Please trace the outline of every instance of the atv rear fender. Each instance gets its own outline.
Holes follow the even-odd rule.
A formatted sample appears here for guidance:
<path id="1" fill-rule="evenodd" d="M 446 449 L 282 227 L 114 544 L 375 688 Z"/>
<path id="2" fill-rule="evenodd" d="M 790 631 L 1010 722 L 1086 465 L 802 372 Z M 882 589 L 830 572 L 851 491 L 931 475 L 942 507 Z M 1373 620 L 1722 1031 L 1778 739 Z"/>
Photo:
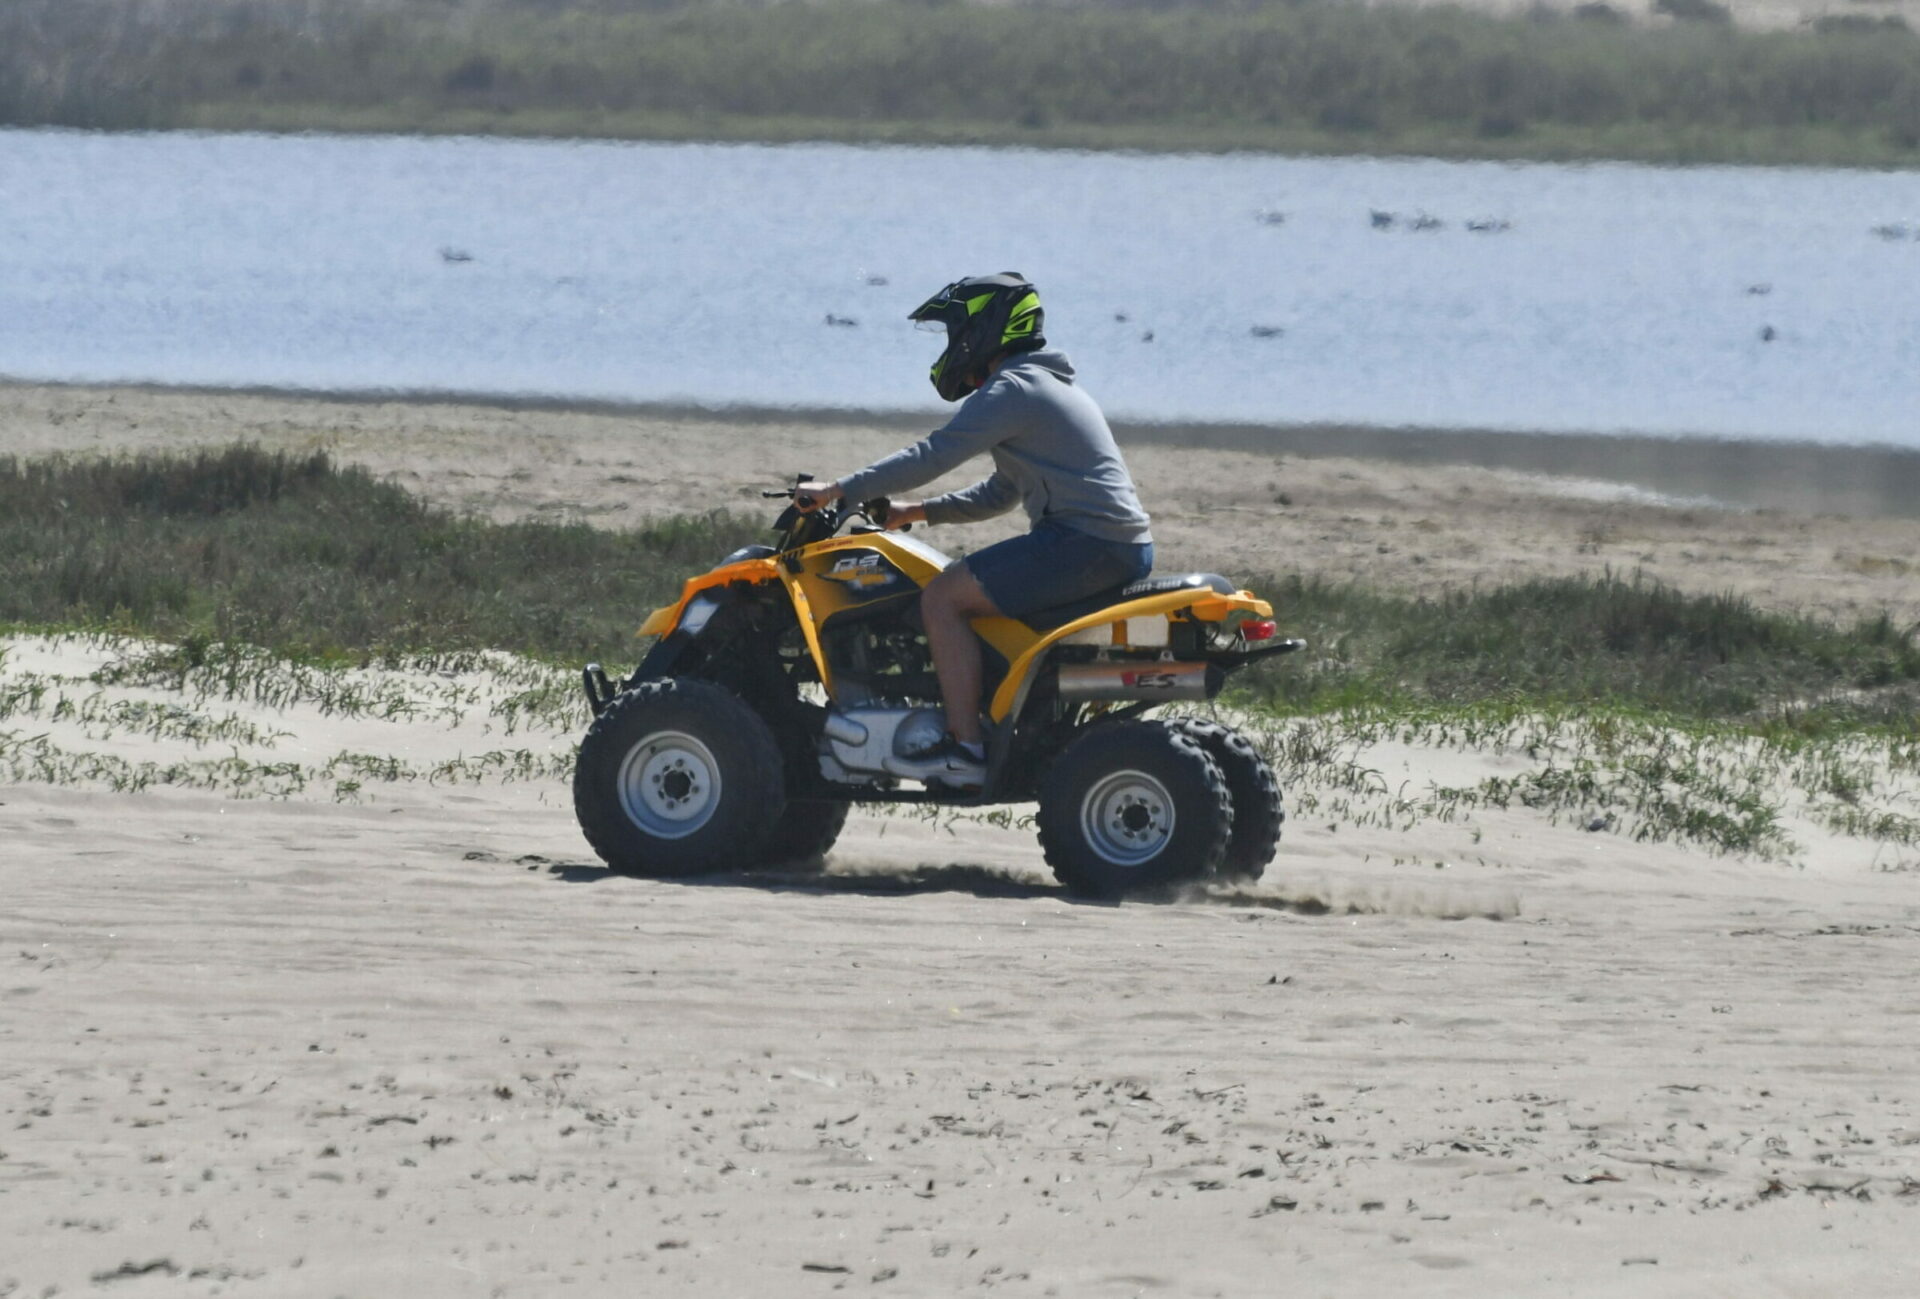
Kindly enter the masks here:
<path id="1" fill-rule="evenodd" d="M 1268 618 L 1273 613 L 1269 603 L 1244 590 L 1228 596 L 1209 590 L 1187 589 L 1165 592 L 1110 606 L 1048 631 L 1013 659 L 1002 683 L 995 692 L 989 708 L 989 718 L 998 724 L 1016 713 L 1027 692 L 1035 669 L 1053 646 L 1081 631 L 1134 618 L 1183 613 L 1197 621 L 1233 623 L 1248 618 Z"/>

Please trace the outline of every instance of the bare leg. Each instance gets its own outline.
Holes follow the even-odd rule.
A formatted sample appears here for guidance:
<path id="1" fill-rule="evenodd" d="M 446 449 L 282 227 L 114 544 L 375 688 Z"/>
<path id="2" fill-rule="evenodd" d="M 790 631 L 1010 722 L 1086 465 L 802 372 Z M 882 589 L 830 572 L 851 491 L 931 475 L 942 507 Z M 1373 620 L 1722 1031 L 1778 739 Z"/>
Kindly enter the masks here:
<path id="1" fill-rule="evenodd" d="M 979 715 L 982 669 L 981 645 L 968 623 L 974 617 L 999 616 L 998 608 L 963 563 L 956 562 L 939 574 L 923 591 L 920 606 L 941 690 L 947 726 L 954 738 L 965 743 L 980 744 L 983 738 Z"/>

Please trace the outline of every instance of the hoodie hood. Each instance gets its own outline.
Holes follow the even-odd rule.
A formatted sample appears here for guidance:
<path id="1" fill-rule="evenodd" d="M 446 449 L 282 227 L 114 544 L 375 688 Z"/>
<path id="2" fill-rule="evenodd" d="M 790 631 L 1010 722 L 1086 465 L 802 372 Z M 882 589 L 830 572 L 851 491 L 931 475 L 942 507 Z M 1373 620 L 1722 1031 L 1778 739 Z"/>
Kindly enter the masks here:
<path id="1" fill-rule="evenodd" d="M 1010 355 L 995 374 L 994 378 L 1027 367 L 1036 367 L 1068 382 L 1072 382 L 1076 372 L 1069 358 L 1062 350 L 1043 348 Z"/>

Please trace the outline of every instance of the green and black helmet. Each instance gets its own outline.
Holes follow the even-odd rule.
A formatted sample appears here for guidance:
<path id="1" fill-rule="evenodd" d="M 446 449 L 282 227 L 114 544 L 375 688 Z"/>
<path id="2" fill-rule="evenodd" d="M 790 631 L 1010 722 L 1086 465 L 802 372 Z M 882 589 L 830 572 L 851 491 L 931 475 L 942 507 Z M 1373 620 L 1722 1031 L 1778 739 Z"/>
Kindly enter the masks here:
<path id="1" fill-rule="evenodd" d="M 909 314 L 922 328 L 945 329 L 947 346 L 931 368 L 930 378 L 943 400 L 957 401 L 985 382 L 991 363 L 1002 354 L 1043 347 L 1043 310 L 1035 287 L 1016 271 L 961 280 L 946 287 Z"/>

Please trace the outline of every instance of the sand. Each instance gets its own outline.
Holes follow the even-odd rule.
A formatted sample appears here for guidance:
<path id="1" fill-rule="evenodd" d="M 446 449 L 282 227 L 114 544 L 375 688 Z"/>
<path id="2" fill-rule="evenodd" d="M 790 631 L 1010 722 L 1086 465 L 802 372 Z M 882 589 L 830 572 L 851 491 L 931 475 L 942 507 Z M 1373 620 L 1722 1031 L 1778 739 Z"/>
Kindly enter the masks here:
<path id="1" fill-rule="evenodd" d="M 662 883 L 609 876 L 581 842 L 557 776 L 574 728 L 565 715 L 509 725 L 495 704 L 544 677 L 512 660 L 340 678 L 285 706 L 98 678 L 144 645 L 15 637 L 4 642 L 0 782 L 0 1296 L 76 1295 L 1141 1295 L 1911 1295 L 1920 1285 L 1920 1059 L 1911 976 L 1920 947 L 1920 851 L 1835 834 L 1803 800 L 1783 794 L 1792 851 L 1731 858 L 1521 807 L 1405 824 L 1356 814 L 1309 779 L 1267 880 L 1162 904 L 1085 905 L 1058 891 L 1023 825 L 857 815 L 822 877 L 759 874 Z M 1133 457 L 1171 560 L 1232 571 L 1358 573 L 1411 588 L 1636 564 L 1674 582 L 1843 614 L 1888 605 L 1913 618 L 1917 522 L 1736 511 L 1495 470 L 1142 446 Z M 504 517 L 557 511 L 619 524 L 690 506 L 745 507 L 763 475 L 848 468 L 902 440 L 899 428 L 792 419 L 739 430 L 697 418 L 17 387 L 0 390 L 0 454 L 258 442 L 335 449 L 442 501 Z M 1356 753 L 1388 791 L 1467 782 L 1523 763 L 1514 751 L 1379 741 Z M 1888 806 L 1920 806 L 1912 776 L 1886 779 Z"/>

